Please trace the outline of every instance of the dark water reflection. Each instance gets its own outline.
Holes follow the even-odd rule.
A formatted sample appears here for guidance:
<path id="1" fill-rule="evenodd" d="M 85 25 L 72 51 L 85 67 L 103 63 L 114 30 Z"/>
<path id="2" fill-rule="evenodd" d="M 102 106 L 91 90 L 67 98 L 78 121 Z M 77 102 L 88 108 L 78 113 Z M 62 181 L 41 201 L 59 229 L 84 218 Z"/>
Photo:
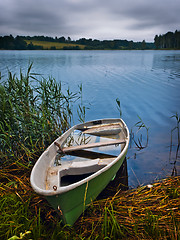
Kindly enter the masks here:
<path id="1" fill-rule="evenodd" d="M 72 91 L 78 91 L 78 85 L 83 84 L 83 93 L 84 103 L 90 108 L 86 114 L 86 120 L 114 117 L 119 117 L 119 113 L 117 109 L 116 98 L 120 99 L 122 111 L 122 117 L 133 132 L 137 140 L 141 139 L 143 145 L 146 140 L 146 133 L 143 128 L 138 132 L 138 128 L 134 126 L 139 120 L 139 116 L 148 128 L 148 146 L 140 151 L 133 141 L 127 155 L 127 163 L 129 179 L 129 185 L 133 187 L 160 179 L 175 173 L 179 174 L 180 170 L 179 156 L 174 166 L 177 144 L 177 134 L 174 130 L 173 137 L 173 145 L 171 159 L 169 159 L 169 149 L 171 137 L 171 131 L 177 124 L 175 118 L 170 117 L 177 112 L 180 116 L 180 51 L 0 51 L 0 69 L 5 81 L 7 74 L 7 69 L 18 74 L 21 67 L 25 73 L 30 62 L 33 62 L 33 72 L 41 74 L 45 77 L 51 76 L 62 82 L 64 89 L 69 86 Z M 75 113 L 75 123 L 77 123 L 77 116 Z M 172 172 L 175 166 L 176 171 Z"/>

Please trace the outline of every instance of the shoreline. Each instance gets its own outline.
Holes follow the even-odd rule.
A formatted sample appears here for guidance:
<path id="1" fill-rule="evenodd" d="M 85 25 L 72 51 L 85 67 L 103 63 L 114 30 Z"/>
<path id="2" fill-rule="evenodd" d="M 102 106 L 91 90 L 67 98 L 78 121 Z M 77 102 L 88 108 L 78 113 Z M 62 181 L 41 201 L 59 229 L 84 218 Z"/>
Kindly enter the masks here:
<path id="1" fill-rule="evenodd" d="M 35 239 L 44 236 L 42 239 L 46 239 L 53 235 L 55 239 L 59 239 L 59 232 L 68 239 L 105 239 L 103 238 L 115 239 L 119 238 L 124 239 L 162 239 L 170 237 L 170 239 L 178 239 L 180 232 L 180 176 L 164 178 L 152 184 L 124 191 L 121 191 L 122 183 L 115 187 L 111 184 L 104 190 L 106 192 L 92 202 L 85 212 L 79 218 L 73 226 L 63 226 L 56 211 L 50 207 L 46 200 L 34 193 L 30 185 L 29 179 L 31 167 L 15 164 L 13 164 L 0 169 L 0 201 L 5 203 L 2 211 L 0 227 L 0 236 L 6 237 L 19 236 L 20 233 L 28 234 L 28 237 Z M 26 214 L 26 219 L 22 224 L 22 214 Z M 37 234 L 38 229 L 44 229 L 42 234 L 42 230 Z M 6 222 L 7 229 L 3 226 Z M 9 228 L 12 230 L 10 235 Z M 10 224 L 13 220 L 14 224 Z"/>

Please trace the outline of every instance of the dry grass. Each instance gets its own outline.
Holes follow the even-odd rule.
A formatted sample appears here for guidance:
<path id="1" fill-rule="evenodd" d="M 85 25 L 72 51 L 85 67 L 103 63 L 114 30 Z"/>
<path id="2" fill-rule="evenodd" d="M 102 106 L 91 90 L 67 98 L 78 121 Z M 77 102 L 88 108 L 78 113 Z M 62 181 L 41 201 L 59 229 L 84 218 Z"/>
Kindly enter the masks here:
<path id="1" fill-rule="evenodd" d="M 119 193 L 111 197 L 101 200 L 93 202 L 91 206 L 87 211 L 86 216 L 82 217 L 75 225 L 81 232 L 83 237 L 90 239 L 95 239 L 98 235 L 98 239 L 128 239 L 180 239 L 180 177 L 173 177 L 154 184 L 152 188 L 144 187 Z"/>
<path id="2" fill-rule="evenodd" d="M 34 193 L 30 185 L 29 179 L 30 175 L 31 167 L 25 167 L 25 161 L 24 165 L 14 164 L 8 165 L 0 169 L 0 201 L 1 205 L 0 228 L 0 237 L 6 239 L 11 236 L 18 235 L 22 232 L 31 231 L 30 235 L 32 239 L 59 239 L 60 236 L 63 239 L 140 239 L 179 239 L 180 225 L 180 177 L 173 177 L 154 184 L 152 188 L 144 187 L 123 192 L 117 190 L 117 194 L 93 202 L 90 206 L 74 225 L 74 227 L 62 226 L 59 217 L 44 199 Z"/>

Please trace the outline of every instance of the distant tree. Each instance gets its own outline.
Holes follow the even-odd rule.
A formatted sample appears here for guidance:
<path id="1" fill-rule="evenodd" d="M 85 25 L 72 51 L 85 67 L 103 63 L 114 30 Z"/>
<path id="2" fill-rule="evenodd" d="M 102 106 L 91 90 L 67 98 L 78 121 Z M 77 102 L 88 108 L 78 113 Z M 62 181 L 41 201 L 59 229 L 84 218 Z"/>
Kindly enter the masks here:
<path id="1" fill-rule="evenodd" d="M 66 40 L 64 36 L 63 36 L 61 37 L 57 40 L 57 41 L 61 43 L 65 43 Z"/>
<path id="2" fill-rule="evenodd" d="M 155 42 L 156 49 L 160 48 L 160 36 L 159 38 L 157 34 L 154 39 L 154 44 Z"/>
<path id="3" fill-rule="evenodd" d="M 69 36 L 67 40 L 69 42 L 71 42 L 71 38 Z"/>
<path id="4" fill-rule="evenodd" d="M 174 48 L 175 46 L 175 42 L 174 33 L 172 32 L 167 32 L 165 35 L 166 48 Z"/>
<path id="5" fill-rule="evenodd" d="M 133 41 L 130 41 L 129 44 L 129 49 L 133 49 Z"/>
<path id="6" fill-rule="evenodd" d="M 141 44 L 141 49 L 144 50 L 146 49 L 146 43 L 144 39 Z"/>
<path id="7" fill-rule="evenodd" d="M 27 45 L 27 49 L 30 50 L 34 50 L 35 49 L 33 44 L 32 43 L 31 41 L 30 44 Z"/>
<path id="8" fill-rule="evenodd" d="M 79 44 L 86 45 L 87 44 L 87 40 L 84 38 L 82 38 L 78 40 L 75 42 Z"/>
<path id="9" fill-rule="evenodd" d="M 156 35 L 154 39 L 154 43 L 156 47 L 156 49 L 167 49 L 165 48 L 172 49 L 180 49 L 180 31 L 177 31 L 176 29 L 175 33 L 171 32 L 167 32 L 166 34 L 162 35 Z"/>
<path id="10" fill-rule="evenodd" d="M 26 50 L 27 48 L 27 43 L 19 36 L 17 36 L 14 40 L 15 49 L 18 50 Z"/>
<path id="11" fill-rule="evenodd" d="M 180 49 L 180 31 L 177 31 L 176 29 L 175 34 L 175 47 L 178 49 Z"/>
<path id="12" fill-rule="evenodd" d="M 80 50 L 80 47 L 78 46 L 65 46 L 64 45 L 63 50 Z"/>
<path id="13" fill-rule="evenodd" d="M 50 50 L 56 50 L 56 47 L 55 46 L 51 46 Z"/>
<path id="14" fill-rule="evenodd" d="M 14 38 L 11 34 L 10 36 L 7 36 L 1 37 L 0 44 L 0 49 L 7 49 L 11 50 L 15 48 L 14 42 Z"/>

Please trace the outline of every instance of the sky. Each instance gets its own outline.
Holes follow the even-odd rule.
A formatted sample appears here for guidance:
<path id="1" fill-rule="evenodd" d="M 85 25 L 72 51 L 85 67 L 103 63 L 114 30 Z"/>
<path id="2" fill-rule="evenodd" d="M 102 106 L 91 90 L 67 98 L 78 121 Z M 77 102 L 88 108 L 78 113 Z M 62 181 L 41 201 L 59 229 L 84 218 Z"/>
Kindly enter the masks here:
<path id="1" fill-rule="evenodd" d="M 128 39 L 126 40 L 153 42 L 155 35 L 164 34 L 169 31 L 180 30 L 180 0 L 0 0 L 0 36 L 8 35 L 12 34 L 14 37 L 18 35 L 28 36 L 41 35 L 55 37 L 70 37 L 73 41 L 81 38 L 105 40 L 120 39 Z"/>

